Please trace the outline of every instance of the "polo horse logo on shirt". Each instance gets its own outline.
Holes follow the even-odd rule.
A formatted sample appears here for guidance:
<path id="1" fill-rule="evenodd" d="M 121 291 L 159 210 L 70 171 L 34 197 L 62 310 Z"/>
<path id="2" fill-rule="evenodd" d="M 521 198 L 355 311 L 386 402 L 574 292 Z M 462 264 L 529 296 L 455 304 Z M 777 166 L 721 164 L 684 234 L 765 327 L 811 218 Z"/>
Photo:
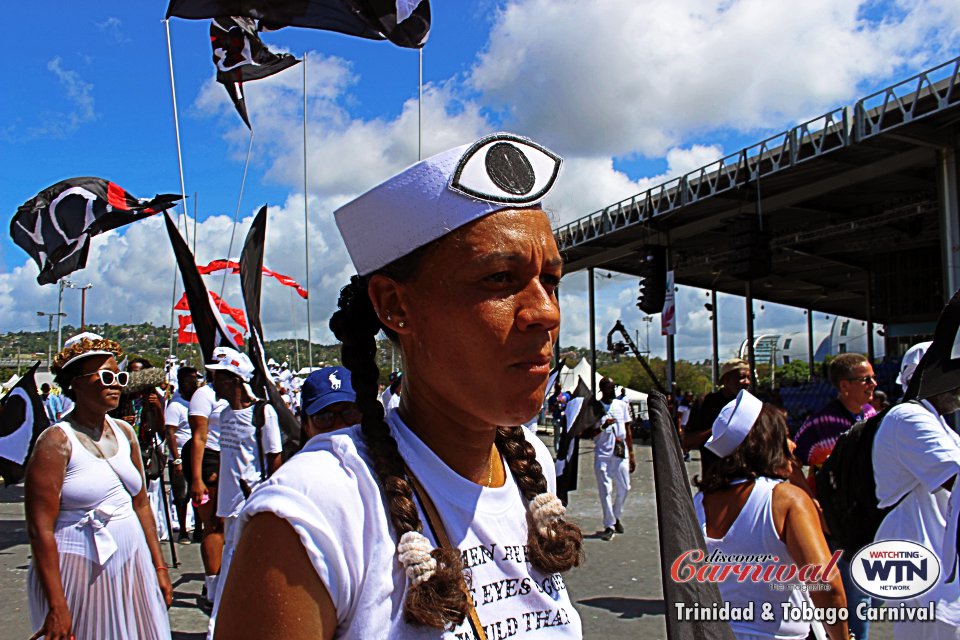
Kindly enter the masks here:
<path id="1" fill-rule="evenodd" d="M 332 390 L 339 390 L 341 387 L 341 380 L 337 377 L 336 373 L 331 373 L 328 378 Z"/>

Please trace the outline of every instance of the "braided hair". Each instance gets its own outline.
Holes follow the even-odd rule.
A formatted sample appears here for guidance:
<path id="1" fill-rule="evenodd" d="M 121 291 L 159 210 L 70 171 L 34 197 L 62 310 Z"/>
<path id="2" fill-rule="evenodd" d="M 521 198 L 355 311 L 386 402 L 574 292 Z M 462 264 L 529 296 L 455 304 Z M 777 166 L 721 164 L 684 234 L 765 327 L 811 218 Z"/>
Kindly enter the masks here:
<path id="1" fill-rule="evenodd" d="M 386 495 L 390 519 L 399 539 L 409 532 L 422 532 L 422 525 L 413 497 L 412 486 L 406 475 L 402 458 L 384 417 L 384 410 L 377 398 L 379 370 L 376 364 L 376 336 L 381 329 L 392 341 L 397 342 L 397 335 L 381 323 L 367 291 L 370 276 L 355 276 L 340 292 L 337 309 L 330 321 L 330 329 L 342 343 L 342 363 L 350 370 L 357 403 L 362 413 L 361 432 L 370 453 L 374 470 Z M 430 552 L 437 565 L 433 575 L 422 581 L 412 581 L 407 590 L 404 606 L 405 619 L 409 623 L 440 629 L 453 628 L 465 620 L 470 603 L 459 582 L 466 578 L 459 553 L 456 549 L 435 549 Z M 545 573 L 565 571 L 579 564 L 582 557 L 582 533 L 577 525 L 556 517 L 535 522 L 528 511 L 528 556 L 533 566 Z M 506 461 L 525 499 L 530 502 L 547 493 L 547 482 L 532 445 L 526 441 L 521 427 L 499 427 L 495 441 L 498 450 Z M 419 269 L 422 257 L 434 243 L 430 243 L 376 272 L 400 282 L 408 281 Z"/>

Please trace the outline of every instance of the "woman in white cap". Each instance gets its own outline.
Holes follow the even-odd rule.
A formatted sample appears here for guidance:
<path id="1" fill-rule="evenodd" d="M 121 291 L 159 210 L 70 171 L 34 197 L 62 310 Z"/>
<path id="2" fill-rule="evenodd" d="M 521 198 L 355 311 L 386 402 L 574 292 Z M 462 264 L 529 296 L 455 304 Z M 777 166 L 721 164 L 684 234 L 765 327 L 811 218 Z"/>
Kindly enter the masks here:
<path id="1" fill-rule="evenodd" d="M 544 445 L 520 426 L 541 409 L 560 319 L 556 293 L 563 265 L 546 215 L 538 204 L 555 180 L 561 159 L 535 143 L 509 134 L 498 134 L 419 162 L 335 212 L 337 223 L 358 273 L 343 290 L 330 327 L 343 344 L 343 364 L 350 369 L 362 420 L 358 426 L 317 436 L 251 496 L 241 516 L 242 533 L 222 601 L 217 638 L 356 638 L 523 637 L 580 638 L 582 628 L 560 573 L 580 563 L 582 533 L 564 518 L 564 508 L 556 497 L 552 458 Z M 400 407 L 386 418 L 377 396 L 376 335 L 382 330 L 399 344 L 405 366 Z"/>
<path id="2" fill-rule="evenodd" d="M 25 511 L 33 558 L 28 576 L 29 606 L 35 634 L 48 640 L 153 639 L 171 638 L 166 609 L 172 601 L 172 586 L 161 551 L 147 495 L 139 446 L 131 426 L 108 415 L 119 404 L 121 388 L 127 384 L 129 374 L 119 371 L 117 361 L 124 355 L 117 342 L 86 332 L 67 341 L 51 367 L 58 383 L 77 403 L 73 411 L 39 436 L 26 471 Z"/>
<path id="3" fill-rule="evenodd" d="M 791 473 L 791 455 L 787 438 L 787 426 L 781 411 L 743 390 L 722 409 L 712 428 L 712 434 L 705 446 L 719 458 L 705 470 L 703 479 L 695 481 L 700 491 L 694 498 L 696 513 L 703 530 L 709 553 L 718 550 L 729 556 L 766 556 L 775 560 L 750 562 L 759 565 L 818 565 L 827 569 L 831 564 L 831 554 L 821 529 L 817 509 L 805 490 L 785 481 Z M 738 640 L 781 639 L 806 639 L 810 630 L 809 622 L 784 619 L 782 604 L 792 607 L 810 606 L 799 579 L 779 583 L 781 589 L 773 589 L 770 581 L 739 580 L 733 576 L 718 583 L 721 595 L 731 608 L 755 606 L 754 620 L 731 621 L 730 625 Z M 838 611 L 847 605 L 839 572 L 833 568 L 827 578 L 828 590 L 810 590 L 810 597 L 816 607 L 831 607 Z M 847 639 L 850 633 L 844 620 L 825 626 L 831 640 Z M 773 619 L 765 620 L 760 614 L 765 603 L 772 605 Z"/>

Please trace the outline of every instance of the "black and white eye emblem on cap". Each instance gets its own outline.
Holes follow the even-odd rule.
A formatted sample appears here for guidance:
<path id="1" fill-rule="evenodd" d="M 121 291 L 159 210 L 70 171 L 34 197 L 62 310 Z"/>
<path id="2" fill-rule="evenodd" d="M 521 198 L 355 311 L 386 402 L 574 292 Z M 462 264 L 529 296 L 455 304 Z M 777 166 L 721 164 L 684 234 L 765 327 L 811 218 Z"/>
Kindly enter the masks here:
<path id="1" fill-rule="evenodd" d="M 530 140 L 509 134 L 496 134 L 481 139 L 467 149 L 459 161 L 451 179 L 450 188 L 472 197 L 489 202 L 511 204 L 530 204 L 541 200 L 554 184 L 562 159 L 552 152 Z"/>

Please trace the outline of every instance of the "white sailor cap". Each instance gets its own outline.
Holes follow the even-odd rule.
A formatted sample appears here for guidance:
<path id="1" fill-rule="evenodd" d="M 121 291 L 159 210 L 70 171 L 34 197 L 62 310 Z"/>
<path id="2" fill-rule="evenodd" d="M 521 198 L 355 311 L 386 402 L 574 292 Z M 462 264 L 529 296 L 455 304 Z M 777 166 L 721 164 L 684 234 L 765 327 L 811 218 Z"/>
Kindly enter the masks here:
<path id="1" fill-rule="evenodd" d="M 759 416 L 764 403 L 746 390 L 741 390 L 735 399 L 723 407 L 713 424 L 711 436 L 705 444 L 706 448 L 721 458 L 729 456 L 745 439 Z"/>
<path id="2" fill-rule="evenodd" d="M 534 207 L 545 197 L 555 183 L 561 163 L 560 157 L 531 140 L 508 133 L 498 133 L 480 139 L 472 144 L 454 148 L 416 163 L 335 211 L 336 222 L 358 274 L 367 275 L 470 222 L 505 208 Z"/>

